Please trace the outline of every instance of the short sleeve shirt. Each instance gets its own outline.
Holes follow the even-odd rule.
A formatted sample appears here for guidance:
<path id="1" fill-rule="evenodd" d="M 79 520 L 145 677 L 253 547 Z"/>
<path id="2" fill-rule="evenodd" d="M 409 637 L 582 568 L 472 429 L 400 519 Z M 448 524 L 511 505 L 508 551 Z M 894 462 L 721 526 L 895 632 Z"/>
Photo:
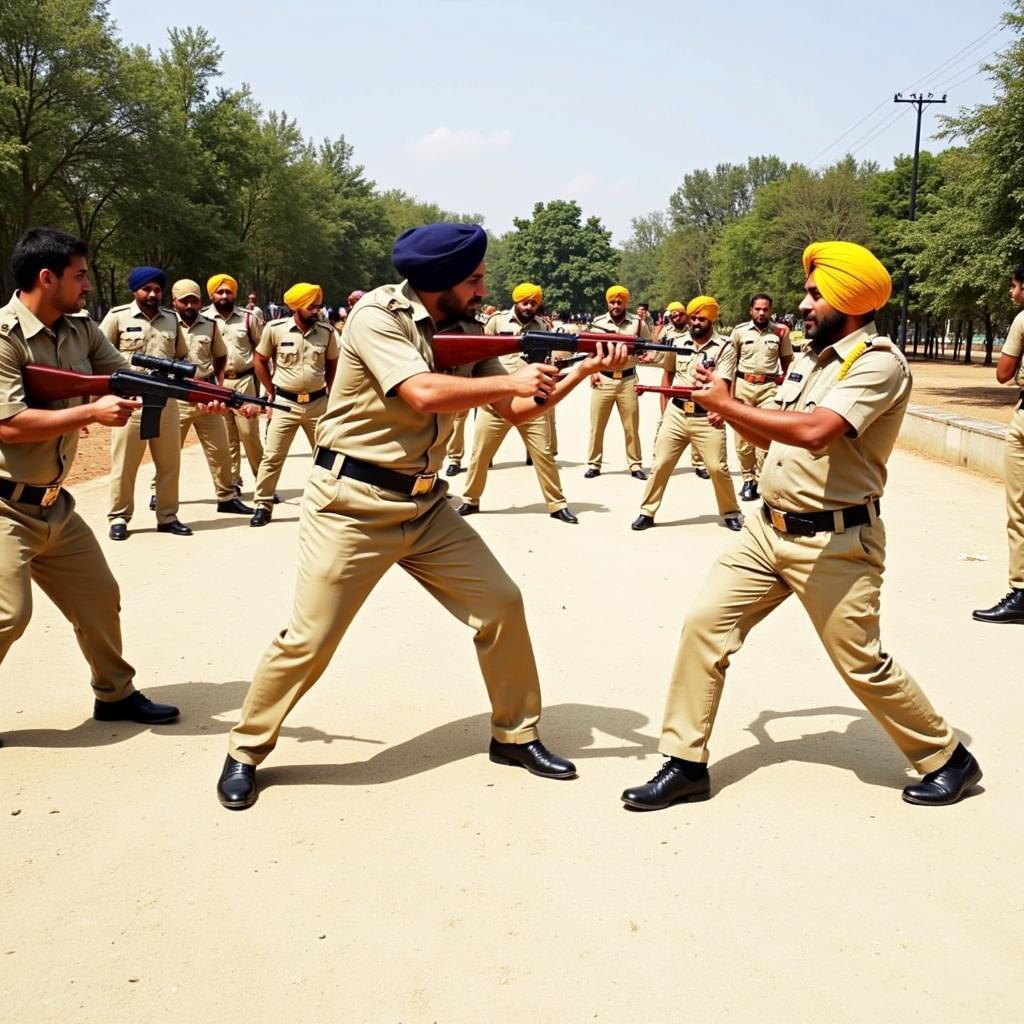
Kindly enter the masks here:
<path id="1" fill-rule="evenodd" d="M 1024 309 L 1016 315 L 1013 321 L 1001 350 L 1001 354 L 1021 360 L 1024 355 Z M 1024 388 L 1024 360 L 1021 361 L 1014 378 L 1014 383 L 1019 387 Z"/>
<path id="2" fill-rule="evenodd" d="M 272 321 L 265 326 L 256 352 L 274 362 L 273 384 L 295 393 L 309 393 L 322 389 L 326 382 L 326 362 L 337 360 L 339 350 L 337 333 L 327 322 L 318 322 L 304 333 L 293 316 Z"/>
<path id="3" fill-rule="evenodd" d="M 762 330 L 750 321 L 737 327 L 732 333 L 729 340 L 736 346 L 738 357 L 737 369 L 745 373 L 769 376 L 776 376 L 780 371 L 781 357 L 792 356 L 793 351 L 788 332 L 780 339 L 773 324 Z"/>
<path id="4" fill-rule="evenodd" d="M 650 340 L 652 336 L 650 325 L 648 321 L 641 322 L 637 316 L 627 312 L 622 322 L 615 323 L 610 314 L 604 314 L 595 318 L 587 328 L 588 331 L 593 331 L 625 334 L 645 340 Z M 626 363 L 624 368 L 631 368 L 636 366 L 639 360 L 637 356 L 630 356 Z"/>
<path id="5" fill-rule="evenodd" d="M 160 307 L 156 316 L 150 320 L 134 300 L 131 304 L 113 307 L 100 323 L 100 329 L 112 344 L 130 359 L 134 354 L 143 354 L 166 359 L 185 359 L 188 349 L 183 330 L 176 314 L 170 309 Z"/>
<path id="6" fill-rule="evenodd" d="M 228 358 L 226 368 L 227 373 L 236 375 L 253 368 L 253 353 L 259 340 L 262 329 L 262 319 L 246 309 L 236 306 L 227 317 L 222 316 L 212 303 L 201 312 L 216 322 L 227 350 Z"/>
<path id="7" fill-rule="evenodd" d="M 688 332 L 681 338 L 677 339 L 672 343 L 677 344 L 679 352 L 665 353 L 662 365 L 666 372 L 673 374 L 673 387 L 696 387 L 696 368 L 706 359 L 714 362 L 714 374 L 727 380 L 732 380 L 735 375 L 735 348 L 724 336 L 713 334 L 702 344 L 698 345 Z"/>
<path id="8" fill-rule="evenodd" d="M 686 327 L 679 327 L 669 321 L 663 325 L 660 333 L 658 337 L 658 342 L 665 344 L 676 344 L 690 335 Z"/>
<path id="9" fill-rule="evenodd" d="M 758 487 L 767 504 L 786 512 L 830 510 L 864 503 L 882 496 L 886 479 L 886 464 L 900 430 L 911 392 L 912 378 L 906 359 L 888 338 L 879 336 L 872 322 L 819 353 L 806 345 L 775 396 L 781 410 L 808 414 L 818 407 L 829 409 L 843 417 L 852 428 L 822 451 L 813 451 L 772 441 L 767 453 Z"/>
<path id="10" fill-rule="evenodd" d="M 197 366 L 196 377 L 204 379 L 210 378 L 214 372 L 214 360 L 222 358 L 228 353 L 221 337 L 215 321 L 200 313 L 190 327 L 182 321 L 182 329 L 184 333 L 187 347 L 187 359 Z"/>
<path id="11" fill-rule="evenodd" d="M 399 384 L 420 373 L 435 372 L 432 339 L 438 328 L 408 281 L 395 285 L 385 285 L 367 293 L 350 313 L 341 336 L 338 365 L 326 411 L 318 423 L 316 439 L 320 446 L 407 474 L 435 472 L 441 468 L 455 414 L 417 412 L 395 392 Z M 491 359 L 445 372 L 460 376 L 493 376 L 506 374 L 499 359 Z M 456 327 L 444 330 L 475 334 L 483 333 L 481 324 L 461 321 Z"/>
<path id="12" fill-rule="evenodd" d="M 74 398 L 47 404 L 30 401 L 26 393 L 22 372 L 24 365 L 31 363 L 82 373 L 109 374 L 127 365 L 126 357 L 117 351 L 87 315 L 61 316 L 52 330 L 44 326 L 16 295 L 0 311 L 0 420 L 6 420 L 29 408 L 63 409 L 87 403 L 87 398 Z M 76 429 L 57 438 L 22 444 L 0 444 L 0 477 L 39 486 L 62 482 L 70 469 L 77 450 L 79 433 Z"/>

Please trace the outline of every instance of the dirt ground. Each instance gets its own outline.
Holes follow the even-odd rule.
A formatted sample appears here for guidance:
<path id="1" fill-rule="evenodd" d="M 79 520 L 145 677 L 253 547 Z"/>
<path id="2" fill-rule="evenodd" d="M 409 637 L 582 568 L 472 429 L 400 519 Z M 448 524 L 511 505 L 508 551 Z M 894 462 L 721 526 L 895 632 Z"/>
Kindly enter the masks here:
<path id="1" fill-rule="evenodd" d="M 220 808 L 213 789 L 256 662 L 288 616 L 295 575 L 298 503 L 311 460 L 301 439 L 287 462 L 273 522 L 263 530 L 215 512 L 203 453 L 193 446 L 182 461 L 182 516 L 196 531 L 189 539 L 155 533 L 153 514 L 140 510 L 125 544 L 106 539 L 106 478 L 78 485 L 74 492 L 121 585 L 125 650 L 147 695 L 182 706 L 181 722 L 160 728 L 92 721 L 88 671 L 68 623 L 39 591 L 31 624 L 0 667 L 0 935 L 0 1019 L 6 1024 L 200 1024 L 224 1021 L 394 1024 L 539 1019 L 557 1022 L 810 1024 L 927 1019 L 944 1024 L 999 1024 L 1022 1019 L 1024 833 L 1016 790 L 1022 693 L 1013 666 L 1024 631 L 972 622 L 970 608 L 989 605 L 1006 591 L 1003 487 L 897 449 L 884 504 L 889 546 L 882 637 L 978 756 L 986 775 L 978 794 L 949 809 L 910 808 L 899 791 L 913 773 L 837 677 L 798 602 L 785 601 L 734 656 L 712 743 L 712 800 L 646 816 L 623 810 L 618 794 L 657 771 L 660 718 L 681 622 L 710 564 L 731 536 L 719 524 L 710 487 L 681 462 L 653 531 L 630 532 L 644 486 L 625 472 L 622 432 L 613 416 L 602 476 L 583 479 L 589 405 L 583 389 L 558 408 L 563 484 L 578 527 L 549 520 L 515 431 L 498 454 L 474 525 L 522 589 L 545 693 L 544 741 L 580 765 L 578 781 L 553 783 L 487 761 L 488 705 L 469 632 L 396 567 L 376 587 L 323 677 L 295 708 L 261 774 L 260 802 L 242 814 Z M 656 405 L 643 403 L 642 434 L 649 464 Z M 139 473 L 137 508 L 144 509 L 149 476 Z"/>

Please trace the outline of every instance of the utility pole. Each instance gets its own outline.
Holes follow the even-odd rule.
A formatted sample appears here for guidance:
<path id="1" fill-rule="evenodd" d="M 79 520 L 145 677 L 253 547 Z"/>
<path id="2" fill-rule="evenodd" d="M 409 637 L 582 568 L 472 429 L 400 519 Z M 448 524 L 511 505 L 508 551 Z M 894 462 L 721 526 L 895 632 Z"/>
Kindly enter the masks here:
<path id="1" fill-rule="evenodd" d="M 940 98 L 934 98 L 932 93 L 925 94 L 913 93 L 906 97 L 901 93 L 895 93 L 894 103 L 908 103 L 915 106 L 917 113 L 909 212 L 909 219 L 912 223 L 915 219 L 922 114 L 925 106 L 937 103 L 943 105 L 946 101 L 946 93 Z M 906 350 L 910 280 L 909 271 L 905 269 L 903 275 L 901 312 L 899 336 L 899 346 L 902 352 Z"/>

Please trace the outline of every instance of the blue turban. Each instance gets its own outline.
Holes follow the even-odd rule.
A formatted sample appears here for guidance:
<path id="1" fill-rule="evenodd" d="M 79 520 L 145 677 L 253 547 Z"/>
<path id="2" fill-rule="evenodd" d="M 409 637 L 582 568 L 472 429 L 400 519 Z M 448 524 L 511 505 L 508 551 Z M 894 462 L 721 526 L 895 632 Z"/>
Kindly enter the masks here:
<path id="1" fill-rule="evenodd" d="M 392 258 L 395 268 L 417 290 L 429 292 L 445 291 L 469 277 L 484 258 L 487 245 L 487 235 L 480 225 L 444 223 L 435 223 L 408 229 L 400 235 L 393 248 Z"/>
<path id="2" fill-rule="evenodd" d="M 155 281 L 163 288 L 167 288 L 167 277 L 161 269 L 151 266 L 140 266 L 131 270 L 128 275 L 128 287 L 133 293 L 148 284 Z"/>

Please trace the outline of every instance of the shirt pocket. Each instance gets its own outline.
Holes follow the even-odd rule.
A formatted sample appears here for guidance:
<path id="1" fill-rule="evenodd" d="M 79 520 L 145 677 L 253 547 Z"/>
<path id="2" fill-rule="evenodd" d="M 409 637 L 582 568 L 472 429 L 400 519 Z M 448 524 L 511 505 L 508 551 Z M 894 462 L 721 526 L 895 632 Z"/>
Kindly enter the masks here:
<path id="1" fill-rule="evenodd" d="M 323 373 L 325 368 L 326 352 L 326 344 L 312 343 L 309 347 L 309 365 L 313 371 L 319 374 Z"/>
<path id="2" fill-rule="evenodd" d="M 133 353 L 141 351 L 145 345 L 145 333 L 141 330 L 125 330 L 120 333 L 118 340 L 118 344 L 119 350 L 125 353 Z"/>
<path id="3" fill-rule="evenodd" d="M 798 400 L 803 388 L 803 380 L 794 380 L 787 378 L 779 388 L 776 396 L 776 400 L 781 408 L 785 409 L 795 404 Z"/>
<path id="4" fill-rule="evenodd" d="M 198 339 L 193 339 L 192 344 L 192 348 L 194 356 L 194 361 L 200 363 L 208 363 L 212 361 L 212 339 L 203 337 Z"/>
<path id="5" fill-rule="evenodd" d="M 173 359 L 175 356 L 176 344 L 176 334 L 161 330 L 154 330 L 151 335 L 149 344 L 150 354 L 166 359 Z"/>
<path id="6" fill-rule="evenodd" d="M 297 347 L 292 343 L 282 343 L 278 348 L 275 357 L 275 361 L 276 365 L 287 368 L 295 367 L 299 362 L 300 356 Z"/>

